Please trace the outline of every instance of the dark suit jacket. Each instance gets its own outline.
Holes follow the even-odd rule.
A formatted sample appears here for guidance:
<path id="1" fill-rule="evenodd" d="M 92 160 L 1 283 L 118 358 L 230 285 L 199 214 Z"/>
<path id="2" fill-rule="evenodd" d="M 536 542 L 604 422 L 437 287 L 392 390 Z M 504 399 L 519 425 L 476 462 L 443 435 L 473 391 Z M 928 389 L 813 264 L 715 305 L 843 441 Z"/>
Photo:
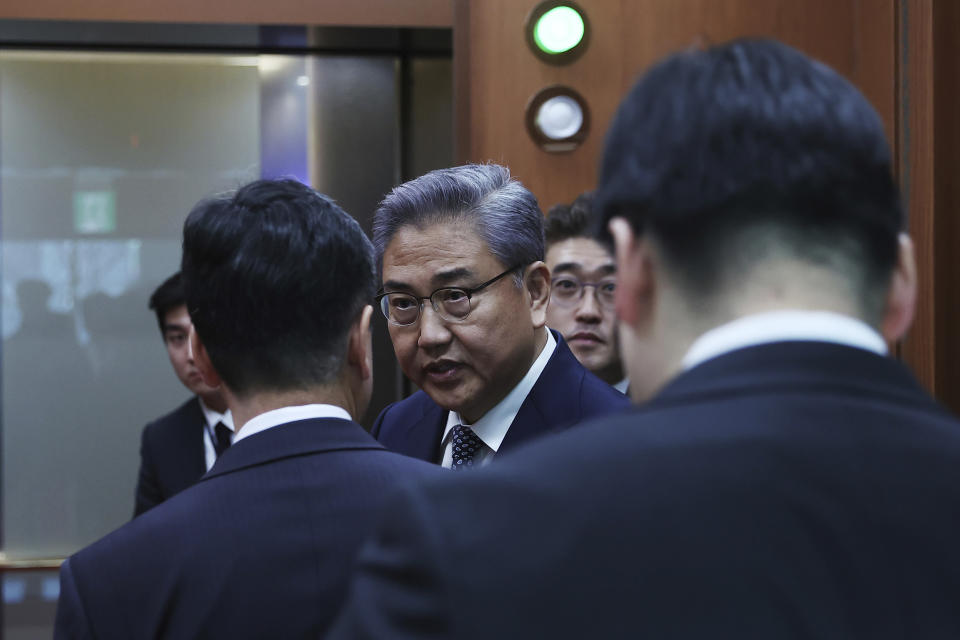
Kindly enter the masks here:
<path id="1" fill-rule="evenodd" d="M 625 410 L 629 405 L 628 398 L 592 374 L 578 362 L 559 333 L 553 332 L 557 346 L 542 373 L 525 400 L 499 448 L 498 455 L 532 439 L 550 432 L 563 430 L 591 418 Z M 416 458 L 437 463 L 441 462 L 443 457 L 442 439 L 448 412 L 435 403 L 426 393 L 419 391 L 403 401 L 389 405 L 379 415 L 371 431 L 372 435 L 388 449 Z"/>
<path id="2" fill-rule="evenodd" d="M 786 342 L 738 350 L 704 363 L 677 377 L 648 406 L 540 441 L 489 468 L 405 492 L 405 501 L 390 510 L 377 537 L 364 553 L 346 614 L 333 637 L 420 638 L 810 638 L 865 639 L 960 638 L 960 424 L 930 399 L 898 362 L 858 349 L 821 343 Z"/>
<path id="3" fill-rule="evenodd" d="M 357 547 L 376 520 L 385 493 L 406 478 L 448 474 L 434 466 L 386 451 L 357 424 L 341 419 L 314 419 L 278 426 L 239 441 L 222 454 L 210 472 L 198 483 L 69 558 L 61 567 L 61 592 L 56 621 L 55 638 L 317 638 L 339 609 Z"/>
<path id="4" fill-rule="evenodd" d="M 205 419 L 198 399 L 193 397 L 172 412 L 146 425 L 142 433 L 140 453 L 141 462 L 136 490 L 135 517 L 197 482 L 206 471 L 203 439 Z"/>

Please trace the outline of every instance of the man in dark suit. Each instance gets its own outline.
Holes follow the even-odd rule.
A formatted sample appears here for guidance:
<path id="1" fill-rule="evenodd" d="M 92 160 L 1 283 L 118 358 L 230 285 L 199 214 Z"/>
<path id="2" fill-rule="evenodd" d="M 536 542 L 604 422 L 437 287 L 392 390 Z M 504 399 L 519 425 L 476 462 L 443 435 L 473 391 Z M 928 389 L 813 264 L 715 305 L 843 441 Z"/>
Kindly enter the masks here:
<path id="1" fill-rule="evenodd" d="M 388 452 L 351 419 L 365 411 L 372 387 L 371 306 L 375 285 L 372 247 L 357 223 L 326 197 L 293 180 L 253 182 L 233 194 L 198 203 L 185 222 L 182 272 L 194 329 L 191 345 L 198 368 L 209 385 L 221 387 L 238 426 L 236 439 L 201 481 L 68 559 L 61 568 L 61 592 L 55 634 L 57 638 L 301 638 L 321 635 L 339 607 L 357 546 L 372 525 L 386 492 L 406 478 L 442 474 L 435 466 Z"/>
<path id="2" fill-rule="evenodd" d="M 622 103 L 608 136 L 598 192 L 615 244 L 618 271 L 617 306 L 632 395 L 647 404 L 629 413 L 546 439 L 477 474 L 408 490 L 364 554 L 345 615 L 333 637 L 582 638 L 960 638 L 960 545 L 960 423 L 937 405 L 886 351 L 908 329 L 914 304 L 915 271 L 881 121 L 858 90 L 827 67 L 775 42 L 746 40 L 677 55 L 650 69 Z"/>
<path id="3" fill-rule="evenodd" d="M 402 370 L 421 390 L 406 400 L 387 407 L 378 418 L 371 433 L 389 449 L 458 470 L 482 466 L 502 452 L 551 431 L 563 430 L 589 418 L 625 409 L 628 399 L 582 368 L 560 336 L 545 327 L 545 316 L 550 296 L 550 273 L 545 265 L 543 217 L 534 196 L 503 167 L 495 165 L 470 165 L 434 171 L 395 188 L 383 201 L 374 218 L 374 243 L 381 269 L 383 287 L 378 298 Z"/>
<path id="4" fill-rule="evenodd" d="M 138 515 L 194 484 L 212 467 L 217 456 L 231 444 L 233 435 L 233 420 L 220 389 L 208 386 L 201 377 L 189 348 L 189 336 L 192 326 L 186 305 L 181 275 L 178 271 L 158 287 L 150 297 L 149 308 L 155 312 L 169 359 L 178 378 L 194 396 L 173 411 L 146 425 L 141 436 L 141 462 L 137 484 L 134 516 Z"/>

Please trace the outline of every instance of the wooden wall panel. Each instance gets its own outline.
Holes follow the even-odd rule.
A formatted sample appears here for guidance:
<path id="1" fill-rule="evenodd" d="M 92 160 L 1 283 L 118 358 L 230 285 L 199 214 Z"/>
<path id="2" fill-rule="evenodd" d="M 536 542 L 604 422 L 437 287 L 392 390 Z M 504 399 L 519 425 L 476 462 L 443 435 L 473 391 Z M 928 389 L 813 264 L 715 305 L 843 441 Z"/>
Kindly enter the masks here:
<path id="1" fill-rule="evenodd" d="M 903 3 L 899 14 L 898 75 L 900 81 L 897 101 L 899 125 L 898 148 L 898 168 L 903 198 L 907 211 L 909 232 L 915 244 L 919 290 L 917 308 L 913 326 L 900 347 L 900 355 L 911 367 L 924 386 L 937 394 L 935 337 L 937 333 L 935 288 L 937 275 L 935 268 L 934 190 L 933 13 L 933 0 L 910 0 Z"/>
<path id="2" fill-rule="evenodd" d="M 664 0 L 578 0 L 592 26 L 591 42 L 585 54 L 571 66 L 555 67 L 539 61 L 528 49 L 523 36 L 524 21 L 538 0 L 461 0 L 454 29 L 468 32 L 465 54 L 460 44 L 456 55 L 468 59 L 461 62 L 460 101 L 470 103 L 461 115 L 459 131 L 468 139 L 459 145 L 461 160 L 504 162 L 538 197 L 544 209 L 558 202 L 572 200 L 579 192 L 593 187 L 604 135 L 620 99 L 644 69 L 664 55 L 701 42 L 720 42 L 743 35 L 776 37 L 830 64 L 862 87 L 882 115 L 891 139 L 895 134 L 895 0 Z M 525 104 L 541 87 L 556 83 L 571 86 L 587 99 L 591 113 L 591 133 L 583 145 L 571 154 L 549 154 L 540 150 L 525 133 L 523 121 Z"/>
<path id="3" fill-rule="evenodd" d="M 960 412 L 960 296 L 953 290 L 960 282 L 960 264 L 954 248 L 960 238 L 960 109 L 960 1 L 942 0 L 579 0 L 593 27 L 589 50 L 572 65 L 556 68 L 541 62 L 528 51 L 523 35 L 524 20 L 538 0 L 459 0 L 454 22 L 457 64 L 459 160 L 504 162 L 537 195 L 544 209 L 594 186 L 604 134 L 617 104 L 641 71 L 665 54 L 700 43 L 715 43 L 742 36 L 765 36 L 779 39 L 831 65 L 859 86 L 882 117 L 894 154 L 916 250 L 920 287 L 915 324 L 898 350 L 922 383 L 945 403 Z M 539 89 L 552 83 L 568 84 L 587 98 L 592 114 L 591 133 L 583 145 L 571 154 L 547 154 L 528 138 L 523 125 L 524 106 Z"/>
<path id="4" fill-rule="evenodd" d="M 960 5 L 953 0 L 901 0 L 898 16 L 898 79 L 899 167 L 901 184 L 909 218 L 909 230 L 916 248 L 919 285 L 918 307 L 913 326 L 900 349 L 901 356 L 936 397 L 956 412 L 960 412 L 960 301 L 956 291 L 960 276 L 956 247 L 960 237 L 960 179 L 960 121 L 960 46 L 955 36 L 960 29 Z"/>
<path id="5" fill-rule="evenodd" d="M 934 9 L 933 25 L 934 55 L 934 184 L 935 218 L 934 222 L 935 258 L 934 268 L 936 275 L 933 293 L 935 303 L 936 331 L 934 342 L 935 378 L 936 395 L 955 412 L 960 413 L 960 291 L 960 263 L 957 248 L 960 243 L 960 116 L 960 42 L 957 37 L 960 32 L 960 4 L 954 0 L 937 0 Z"/>

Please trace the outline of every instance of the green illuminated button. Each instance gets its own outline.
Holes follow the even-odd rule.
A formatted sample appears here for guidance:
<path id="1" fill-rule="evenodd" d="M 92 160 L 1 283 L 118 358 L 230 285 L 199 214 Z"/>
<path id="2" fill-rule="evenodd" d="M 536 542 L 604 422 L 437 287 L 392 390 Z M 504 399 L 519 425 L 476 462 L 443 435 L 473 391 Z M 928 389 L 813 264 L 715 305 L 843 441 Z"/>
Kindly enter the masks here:
<path id="1" fill-rule="evenodd" d="M 533 33 L 535 43 L 543 51 L 549 54 L 559 54 L 570 50 L 577 46 L 583 39 L 585 31 L 584 21 L 581 15 L 574 9 L 568 6 L 558 6 L 543 14 L 536 23 Z"/>

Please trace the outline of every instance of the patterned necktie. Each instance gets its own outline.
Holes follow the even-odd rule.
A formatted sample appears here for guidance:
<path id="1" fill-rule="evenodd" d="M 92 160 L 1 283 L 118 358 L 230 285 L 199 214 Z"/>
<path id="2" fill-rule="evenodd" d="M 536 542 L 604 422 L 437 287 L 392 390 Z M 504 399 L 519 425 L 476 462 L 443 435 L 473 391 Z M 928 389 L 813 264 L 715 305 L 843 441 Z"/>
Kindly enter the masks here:
<path id="1" fill-rule="evenodd" d="M 231 444 L 232 431 L 225 425 L 221 422 L 218 422 L 214 429 L 214 431 L 216 436 L 214 444 L 215 451 L 218 458 Z"/>
<path id="2" fill-rule="evenodd" d="M 471 469 L 474 468 L 474 456 L 480 453 L 484 444 L 476 435 L 469 426 L 457 425 L 452 429 L 452 462 L 451 469 L 454 471 Z M 475 466 L 479 467 L 479 463 Z"/>

